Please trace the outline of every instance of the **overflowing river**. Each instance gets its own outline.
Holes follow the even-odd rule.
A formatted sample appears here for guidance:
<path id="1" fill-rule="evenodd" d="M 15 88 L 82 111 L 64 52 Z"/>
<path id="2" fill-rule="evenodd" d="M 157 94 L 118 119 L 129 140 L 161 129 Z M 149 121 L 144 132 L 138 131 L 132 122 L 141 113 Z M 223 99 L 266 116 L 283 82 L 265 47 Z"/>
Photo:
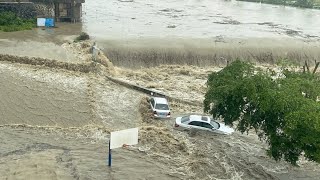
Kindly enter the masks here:
<path id="1" fill-rule="evenodd" d="M 217 36 L 225 36 L 231 38 L 258 38 L 276 38 L 289 36 L 298 37 L 316 37 L 320 36 L 319 28 L 320 22 L 316 20 L 320 18 L 320 10 L 301 9 L 297 8 L 256 3 L 220 0 L 164 0 L 160 1 L 144 0 L 111 0 L 107 1 L 101 0 L 87 0 L 83 9 L 84 13 L 83 17 L 85 29 L 91 34 L 100 38 L 120 38 L 120 39 L 153 37 L 160 38 L 172 37 L 191 38 L 214 38 Z"/>
<path id="2" fill-rule="evenodd" d="M 107 55 L 116 65 L 134 68 L 148 66 L 156 66 L 162 64 L 185 64 L 201 66 L 225 64 L 225 60 L 239 58 L 269 63 L 275 63 L 278 59 L 287 58 L 297 62 L 303 61 L 303 59 L 312 60 L 320 56 L 318 51 L 320 35 L 319 26 L 320 10 L 315 10 L 246 2 L 215 0 L 165 0 L 161 1 L 141 0 L 112 0 L 108 1 L 98 0 L 87 0 L 83 7 L 83 28 L 96 39 Z"/>

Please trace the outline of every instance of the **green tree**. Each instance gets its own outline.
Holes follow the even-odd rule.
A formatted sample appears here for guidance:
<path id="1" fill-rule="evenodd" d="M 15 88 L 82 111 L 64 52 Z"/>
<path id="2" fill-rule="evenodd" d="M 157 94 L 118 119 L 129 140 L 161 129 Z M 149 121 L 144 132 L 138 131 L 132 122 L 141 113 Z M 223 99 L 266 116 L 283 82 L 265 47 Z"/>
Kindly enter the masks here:
<path id="1" fill-rule="evenodd" d="M 320 105 L 318 101 L 318 97 L 320 93 L 320 83 L 319 78 L 316 74 L 291 71 L 284 69 L 280 72 L 268 71 L 257 69 L 251 64 L 237 60 L 220 71 L 210 74 L 207 82 L 208 88 L 205 96 L 204 105 L 204 111 L 209 113 L 216 117 L 223 118 L 225 123 L 231 125 L 235 125 L 237 130 L 243 133 L 253 129 L 257 133 L 261 140 L 265 140 L 270 145 L 267 154 L 277 160 L 283 159 L 295 165 L 300 155 L 303 155 L 310 160 L 320 162 Z"/>

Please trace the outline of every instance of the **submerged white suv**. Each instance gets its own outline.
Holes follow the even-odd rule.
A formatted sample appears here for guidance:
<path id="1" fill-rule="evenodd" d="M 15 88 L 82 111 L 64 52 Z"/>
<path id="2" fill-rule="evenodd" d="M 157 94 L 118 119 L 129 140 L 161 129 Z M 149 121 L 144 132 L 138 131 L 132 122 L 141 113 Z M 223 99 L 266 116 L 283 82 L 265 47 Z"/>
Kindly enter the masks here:
<path id="1" fill-rule="evenodd" d="M 154 117 L 157 118 L 170 118 L 171 116 L 171 114 L 167 99 L 162 97 L 151 97 L 149 100 L 150 105 L 153 112 Z"/>

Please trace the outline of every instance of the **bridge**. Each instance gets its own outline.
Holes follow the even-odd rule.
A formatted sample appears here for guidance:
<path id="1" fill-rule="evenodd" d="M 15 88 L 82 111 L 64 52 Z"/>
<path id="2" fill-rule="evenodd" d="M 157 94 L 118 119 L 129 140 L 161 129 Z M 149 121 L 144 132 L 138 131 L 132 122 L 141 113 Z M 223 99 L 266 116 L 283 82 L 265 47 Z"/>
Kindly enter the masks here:
<path id="1" fill-rule="evenodd" d="M 86 2 L 84 0 L 0 0 L 0 6 L 20 6 L 26 4 L 31 5 L 29 4 L 34 4 L 34 8 L 35 6 L 37 10 L 37 17 L 54 17 L 57 22 L 78 22 L 81 20 L 82 10 L 82 3 Z"/>

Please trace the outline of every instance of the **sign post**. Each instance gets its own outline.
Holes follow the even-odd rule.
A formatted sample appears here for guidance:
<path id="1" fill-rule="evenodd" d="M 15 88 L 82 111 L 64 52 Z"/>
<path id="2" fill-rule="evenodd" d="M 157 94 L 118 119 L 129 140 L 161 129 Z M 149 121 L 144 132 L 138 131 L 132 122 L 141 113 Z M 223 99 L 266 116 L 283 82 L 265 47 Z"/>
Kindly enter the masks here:
<path id="1" fill-rule="evenodd" d="M 108 151 L 108 166 L 111 167 L 111 163 L 112 159 L 111 153 L 112 149 L 113 149 L 125 146 L 138 144 L 138 128 L 134 128 L 130 129 L 126 129 L 124 130 L 111 132 L 110 137 Z"/>
<path id="2" fill-rule="evenodd" d="M 110 139 L 109 141 L 109 145 L 108 150 L 109 155 L 108 160 L 108 166 L 111 167 L 111 162 L 112 160 L 111 157 L 112 159 L 111 154 L 110 143 Z"/>

